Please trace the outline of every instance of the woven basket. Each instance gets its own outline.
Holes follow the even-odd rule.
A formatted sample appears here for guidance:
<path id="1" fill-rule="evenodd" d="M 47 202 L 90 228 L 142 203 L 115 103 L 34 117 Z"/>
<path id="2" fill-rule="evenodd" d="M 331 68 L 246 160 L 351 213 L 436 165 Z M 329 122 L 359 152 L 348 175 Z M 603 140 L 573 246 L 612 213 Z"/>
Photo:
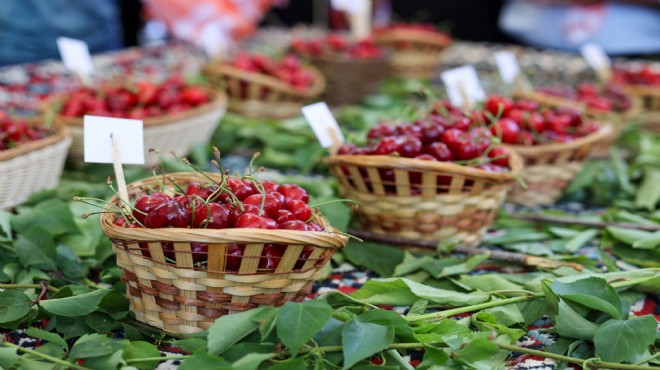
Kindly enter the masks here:
<path id="1" fill-rule="evenodd" d="M 636 118 L 637 118 L 645 129 L 654 133 L 660 133 L 660 87 L 643 85 L 622 85 L 627 93 L 639 99 L 641 103 L 642 109 Z"/>
<path id="2" fill-rule="evenodd" d="M 311 62 L 321 70 L 326 77 L 327 82 L 327 86 L 321 98 L 330 105 L 335 105 L 352 104 L 360 102 L 362 98 L 376 91 L 380 82 L 389 74 L 389 65 L 385 58 L 362 60 L 316 57 L 311 59 Z"/>
<path id="3" fill-rule="evenodd" d="M 585 114 L 586 118 L 609 123 L 613 126 L 609 136 L 599 142 L 592 152 L 591 157 L 606 157 L 610 148 L 617 140 L 623 131 L 624 125 L 632 120 L 637 119 L 643 110 L 642 100 L 636 96 L 630 95 L 632 104 L 630 108 L 623 112 L 605 112 L 595 109 L 589 107 L 585 104 L 575 100 L 545 94 L 535 91 L 515 91 L 512 96 L 515 98 L 532 100 L 549 107 L 569 107 Z"/>
<path id="4" fill-rule="evenodd" d="M 436 77 L 441 63 L 443 51 L 451 44 L 451 40 L 443 34 L 423 30 L 409 29 L 393 29 L 378 32 L 374 34 L 374 42 L 391 50 L 390 66 L 394 75 L 399 77 L 411 79 L 430 79 Z M 397 47 L 405 43 L 405 48 Z"/>
<path id="5" fill-rule="evenodd" d="M 252 118 L 275 119 L 285 119 L 298 116 L 303 105 L 317 97 L 325 89 L 325 79 L 314 67 L 305 67 L 313 76 L 313 85 L 305 90 L 296 89 L 290 85 L 274 77 L 258 73 L 245 71 L 226 64 L 216 63 L 205 65 L 202 72 L 213 85 L 225 90 L 229 97 L 229 110 Z"/>
<path id="6" fill-rule="evenodd" d="M 137 320 L 172 333 L 194 333 L 208 328 L 216 318 L 228 314 L 241 312 L 261 306 L 278 306 L 290 301 L 302 301 L 311 290 L 313 281 L 319 278 L 322 269 L 336 250 L 342 248 L 348 241 L 347 237 L 336 232 L 321 215 L 316 215 L 314 221 L 330 232 L 311 232 L 290 230 L 236 229 L 188 229 L 174 228 L 152 229 L 131 229 L 114 225 L 115 215 L 107 212 L 101 219 L 102 229 L 112 241 L 117 257 L 117 264 L 122 270 L 122 279 L 126 282 L 131 311 L 135 313 Z M 265 244 L 280 243 L 285 251 L 275 271 L 257 271 L 262 250 Z M 228 243 L 246 244 L 238 271 L 229 271 L 226 265 Z M 145 189 L 158 187 L 159 178 L 150 178 L 128 185 L 130 197 L 145 195 Z M 192 243 L 208 243 L 207 264 L 203 268 L 193 262 Z M 187 173 L 171 174 L 183 186 L 192 181 L 200 181 L 199 175 Z M 172 261 L 167 261 L 163 248 L 164 242 L 173 244 Z M 313 252 L 305 259 L 300 258 L 301 252 L 305 246 L 313 246 Z M 219 180 L 218 173 L 209 175 Z M 110 202 L 117 204 L 116 196 Z"/>
<path id="7" fill-rule="evenodd" d="M 560 197 L 564 189 L 568 186 L 575 176 L 581 169 L 584 162 L 593 150 L 598 147 L 601 142 L 610 138 L 613 127 L 608 124 L 602 126 L 598 131 L 568 143 L 561 143 L 533 146 L 526 146 L 512 145 L 508 147 L 518 152 L 522 157 L 525 163 L 525 169 L 521 175 L 528 189 L 523 189 L 519 184 L 515 184 L 507 199 L 510 202 L 527 206 L 551 205 Z"/>
<path id="8" fill-rule="evenodd" d="M 54 123 L 55 133 L 42 139 L 26 143 L 11 149 L 0 151 L 0 209 L 7 209 L 23 203 L 34 193 L 54 187 L 58 184 L 66 158 L 67 151 L 71 144 L 71 138 L 66 126 Z M 34 125 L 40 124 L 41 120 L 29 119 L 28 123 Z"/>
<path id="9" fill-rule="evenodd" d="M 219 124 L 227 108 L 227 96 L 222 92 L 206 90 L 213 98 L 210 102 L 182 112 L 156 117 L 150 117 L 143 120 L 144 130 L 145 165 L 149 166 L 158 163 L 158 157 L 149 154 L 149 149 L 156 148 L 162 153 L 169 153 L 173 151 L 179 155 L 187 154 L 192 146 L 197 144 L 207 142 Z M 66 117 L 56 114 L 55 121 L 67 124 L 74 140 L 69 153 L 69 161 L 73 164 L 79 166 L 84 165 L 84 141 L 83 130 L 84 120 L 80 117 Z M 62 97 L 53 101 L 49 106 L 55 106 L 61 103 Z"/>
<path id="10" fill-rule="evenodd" d="M 510 184 L 522 171 L 522 159 L 513 152 L 510 161 L 512 169 L 509 173 L 493 173 L 448 162 L 436 162 L 389 156 L 369 155 L 337 155 L 324 159 L 338 182 L 340 191 L 344 197 L 354 200 L 358 205 L 356 212 L 357 220 L 363 228 L 375 234 L 413 240 L 427 240 L 438 241 L 451 239 L 471 247 L 479 244 L 505 198 Z M 387 174 L 389 169 L 393 171 L 393 177 Z"/>

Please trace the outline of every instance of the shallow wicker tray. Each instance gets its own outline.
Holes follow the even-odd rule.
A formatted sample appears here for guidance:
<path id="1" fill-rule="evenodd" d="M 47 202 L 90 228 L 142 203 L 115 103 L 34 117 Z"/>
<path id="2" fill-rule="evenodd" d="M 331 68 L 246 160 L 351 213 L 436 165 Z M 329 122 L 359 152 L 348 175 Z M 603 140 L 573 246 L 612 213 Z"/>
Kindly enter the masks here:
<path id="1" fill-rule="evenodd" d="M 477 246 L 492 222 L 505 197 L 510 185 L 523 170 L 523 160 L 513 152 L 510 161 L 512 170 L 507 173 L 493 173 L 448 162 L 436 162 L 389 156 L 359 155 L 339 155 L 328 157 L 325 161 L 336 178 L 343 196 L 354 200 L 358 205 L 356 212 L 357 220 L 363 228 L 375 234 L 415 240 L 429 240 L 438 241 L 451 239 L 467 246 Z M 379 169 L 392 169 L 395 177 L 393 182 L 383 180 Z M 446 179 L 446 185 L 437 185 L 439 175 Z M 411 184 L 411 179 L 420 176 L 419 184 Z"/>
<path id="2" fill-rule="evenodd" d="M 643 85 L 623 85 L 623 86 L 627 93 L 638 98 L 641 102 L 642 109 L 637 118 L 645 129 L 654 133 L 660 133 L 660 87 Z"/>
<path id="3" fill-rule="evenodd" d="M 305 90 L 296 89 L 284 82 L 274 77 L 252 72 L 245 71 L 226 64 L 216 62 L 203 67 L 202 72 L 214 86 L 227 92 L 229 99 L 229 110 L 250 117 L 268 119 L 284 119 L 299 116 L 301 107 L 315 98 L 325 89 L 325 79 L 318 70 L 310 66 L 305 67 L 313 76 L 313 85 Z"/>
<path id="4" fill-rule="evenodd" d="M 187 154 L 192 146 L 197 144 L 207 142 L 219 124 L 222 117 L 226 111 L 227 105 L 227 97 L 223 92 L 205 89 L 213 98 L 210 102 L 182 112 L 156 117 L 150 117 L 143 120 L 144 130 L 145 165 L 149 166 L 158 163 L 157 156 L 149 154 L 149 149 L 153 148 L 158 149 L 161 153 L 168 154 L 173 151 L 179 155 Z M 56 114 L 55 121 L 68 125 L 73 139 L 69 155 L 69 161 L 75 165 L 80 166 L 84 164 L 84 142 L 83 129 L 84 119 L 79 117 L 64 117 Z M 48 106 L 57 106 L 65 99 L 60 97 L 53 100 Z"/>
<path id="5" fill-rule="evenodd" d="M 528 189 L 521 188 L 520 184 L 515 184 L 506 201 L 527 206 L 551 205 L 555 203 L 565 189 L 581 169 L 583 164 L 592 151 L 598 148 L 600 144 L 610 138 L 613 127 L 609 124 L 604 124 L 598 131 L 568 143 L 561 143 L 533 146 L 510 145 L 509 148 L 519 152 L 525 163 L 525 168 L 522 177 Z"/>
<path id="6" fill-rule="evenodd" d="M 442 52 L 451 44 L 451 40 L 442 34 L 422 30 L 408 29 L 394 29 L 392 30 L 385 30 L 374 33 L 374 41 L 378 44 L 391 50 L 390 66 L 394 75 L 402 78 L 423 79 L 428 79 L 436 77 L 442 60 Z M 400 43 L 407 43 L 407 48 L 397 48 L 396 45 Z"/>
<path id="7" fill-rule="evenodd" d="M 302 301 L 311 290 L 313 281 L 319 278 L 323 266 L 328 263 L 333 253 L 344 246 L 348 240 L 347 236 L 337 233 L 322 216 L 316 214 L 314 221 L 326 228 L 327 232 L 310 232 L 291 230 L 236 229 L 195 229 L 173 228 L 151 229 L 130 229 L 114 225 L 115 214 L 107 213 L 101 217 L 101 228 L 112 241 L 117 257 L 117 264 L 122 270 L 122 279 L 126 282 L 131 311 L 135 313 L 137 320 L 173 333 L 192 333 L 207 329 L 218 317 L 228 314 L 241 312 L 261 306 L 278 306 L 290 301 Z M 258 271 L 259 257 L 265 244 L 271 243 L 284 244 L 285 252 L 277 268 L 273 271 Z M 238 271 L 228 271 L 226 267 L 227 243 L 238 243 L 247 245 Z M 208 243 L 208 263 L 204 268 L 194 265 L 191 247 L 193 242 Z M 129 193 L 131 197 L 144 194 L 146 188 L 157 187 L 161 178 L 157 177 L 135 182 L 129 185 Z M 170 174 L 183 186 L 192 181 L 205 181 L 199 175 L 187 173 Z M 161 243 L 173 242 L 176 263 L 166 261 Z M 302 250 L 307 245 L 315 246 L 314 250 L 299 269 L 294 268 Z M 219 174 L 209 174 L 213 178 L 220 180 Z M 111 200 L 115 205 L 118 201 L 116 197 Z"/>
<path id="8" fill-rule="evenodd" d="M 71 144 L 71 138 L 66 125 L 54 123 L 55 133 L 42 139 L 26 143 L 11 149 L 0 151 L 0 209 L 7 209 L 20 204 L 27 200 L 31 194 L 54 187 L 58 184 L 65 161 L 68 150 Z M 33 125 L 40 124 L 41 120 L 30 119 L 26 121 Z"/>

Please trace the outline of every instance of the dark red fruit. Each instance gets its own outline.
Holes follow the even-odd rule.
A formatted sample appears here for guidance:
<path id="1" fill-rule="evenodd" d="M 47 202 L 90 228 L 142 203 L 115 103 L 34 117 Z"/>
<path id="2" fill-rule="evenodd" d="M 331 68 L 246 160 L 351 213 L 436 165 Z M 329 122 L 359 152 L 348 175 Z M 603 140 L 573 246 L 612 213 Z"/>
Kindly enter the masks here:
<path id="1" fill-rule="evenodd" d="M 517 137 L 520 130 L 519 125 L 513 120 L 509 118 L 502 118 L 494 124 L 491 128 L 491 133 L 495 136 L 501 138 L 502 142 L 511 144 L 516 142 Z"/>
<path id="2" fill-rule="evenodd" d="M 286 209 L 281 209 L 277 211 L 277 213 L 274 218 L 275 220 L 280 226 L 285 223 L 289 221 L 296 220 L 294 214 L 290 211 Z"/>
<path id="3" fill-rule="evenodd" d="M 488 157 L 492 159 L 497 158 L 491 161 L 492 164 L 499 166 L 506 167 L 508 168 L 509 164 L 510 151 L 508 149 L 501 147 L 496 147 L 489 150 Z"/>
<path id="4" fill-rule="evenodd" d="M 145 219 L 150 212 L 154 209 L 167 201 L 173 199 L 168 195 L 160 192 L 156 192 L 141 197 L 137 200 L 134 206 L 133 215 L 139 222 L 144 224 Z"/>
<path id="5" fill-rule="evenodd" d="M 220 229 L 233 227 L 234 219 L 234 213 L 231 207 L 225 204 L 209 203 L 206 205 L 202 203 L 198 203 L 198 207 L 193 216 L 193 227 L 198 228 Z"/>
<path id="6" fill-rule="evenodd" d="M 276 221 L 270 218 L 264 217 L 249 213 L 244 213 L 236 219 L 235 224 L 235 228 L 247 228 L 270 229 L 277 229 L 277 225 Z"/>
<path id="7" fill-rule="evenodd" d="M 286 205 L 286 209 L 292 212 L 298 221 L 299 220 L 303 221 L 307 221 L 312 217 L 312 212 L 307 203 L 300 200 L 292 199 L 294 200 L 287 200 Z"/>
<path id="8" fill-rule="evenodd" d="M 239 244 L 231 243 L 227 245 L 226 262 L 226 271 L 238 271 L 240 267 L 245 248 L 245 244 Z"/>
<path id="9" fill-rule="evenodd" d="M 148 228 L 160 228 L 169 227 L 184 228 L 189 226 L 190 222 L 190 215 L 187 209 L 175 200 L 167 200 L 150 212 L 145 219 L 144 225 Z"/>
<path id="10" fill-rule="evenodd" d="M 432 156 L 439 161 L 453 161 L 454 157 L 450 149 L 445 143 L 441 142 L 435 142 L 430 144 L 423 147 L 423 152 Z"/>
<path id="11" fill-rule="evenodd" d="M 296 220 L 291 220 L 280 224 L 280 229 L 292 230 L 307 231 L 308 229 L 307 225 L 304 221 Z"/>
<path id="12" fill-rule="evenodd" d="M 197 182 L 195 182 L 188 185 L 186 189 L 186 194 L 190 197 L 198 197 L 204 200 L 208 200 L 209 196 L 217 190 L 217 186 L 213 185 L 211 186 Z"/>
<path id="13" fill-rule="evenodd" d="M 257 206 L 261 208 L 263 200 L 263 210 L 269 217 L 274 218 L 277 216 L 277 211 L 282 208 L 283 202 L 281 198 L 273 194 L 267 194 L 264 196 L 261 194 L 254 194 L 244 199 L 244 205 L 249 204 Z"/>
<path id="14" fill-rule="evenodd" d="M 293 184 L 284 184 L 279 186 L 279 192 L 284 195 L 287 203 L 290 200 L 300 200 L 304 202 L 304 203 L 308 203 L 309 197 L 305 189 L 297 185 Z"/>

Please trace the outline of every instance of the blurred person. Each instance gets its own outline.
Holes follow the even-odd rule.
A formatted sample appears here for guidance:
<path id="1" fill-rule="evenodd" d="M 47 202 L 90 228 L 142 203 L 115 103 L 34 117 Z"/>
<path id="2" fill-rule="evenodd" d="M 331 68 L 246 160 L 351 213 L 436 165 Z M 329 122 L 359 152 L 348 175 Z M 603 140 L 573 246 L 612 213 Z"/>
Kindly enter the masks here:
<path id="1" fill-rule="evenodd" d="M 91 53 L 120 49 L 123 45 L 123 36 L 120 11 L 118 0 L 0 0 L 0 65 L 6 65 L 38 61 L 44 59 L 60 59 L 56 41 L 57 37 L 63 36 L 85 41 L 88 45 Z"/>
<path id="2" fill-rule="evenodd" d="M 577 51 L 583 44 L 593 42 L 599 44 L 606 53 L 613 55 L 636 55 L 660 53 L 660 0 L 638 0 L 618 1 L 590 0 L 511 0 L 503 7 L 499 22 L 501 28 L 510 35 L 522 42 L 532 46 L 570 51 Z"/>

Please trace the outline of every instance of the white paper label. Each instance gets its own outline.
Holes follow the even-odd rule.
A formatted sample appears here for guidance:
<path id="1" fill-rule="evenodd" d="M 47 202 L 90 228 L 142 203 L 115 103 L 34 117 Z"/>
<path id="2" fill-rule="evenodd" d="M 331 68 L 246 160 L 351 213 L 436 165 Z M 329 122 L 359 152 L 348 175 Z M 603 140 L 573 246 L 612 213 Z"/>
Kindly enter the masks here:
<path id="1" fill-rule="evenodd" d="M 340 11 L 344 11 L 350 14 L 355 15 L 365 13 L 367 10 L 367 8 L 370 4 L 370 0 L 332 0 L 331 3 L 333 8 Z"/>
<path id="2" fill-rule="evenodd" d="M 57 41 L 58 48 L 63 62 L 68 69 L 76 73 L 87 75 L 91 74 L 94 68 L 91 56 L 86 42 L 79 40 L 63 37 L 58 37 L 56 41 Z"/>
<path id="3" fill-rule="evenodd" d="M 220 23 L 212 23 L 203 28 L 201 35 L 201 45 L 209 57 L 213 58 L 217 58 L 227 54 L 228 50 L 229 41 Z"/>
<path id="4" fill-rule="evenodd" d="M 608 69 L 611 67 L 611 61 L 601 46 L 595 43 L 590 43 L 583 45 L 580 49 L 581 53 L 583 57 L 589 65 L 589 66 L 595 70 Z"/>
<path id="5" fill-rule="evenodd" d="M 140 120 L 126 119 L 86 115 L 84 118 L 84 160 L 88 163 L 113 163 L 113 151 L 112 138 L 114 137 L 118 147 L 122 164 L 144 164 L 144 153 L 143 122 Z"/>
<path id="6" fill-rule="evenodd" d="M 464 94 L 471 102 L 475 102 L 485 100 L 486 96 L 485 92 L 480 84 L 477 73 L 473 66 L 469 65 L 464 66 L 445 71 L 440 75 L 446 87 L 450 101 L 453 105 L 460 106 L 468 103 L 464 101 Z"/>
<path id="7" fill-rule="evenodd" d="M 324 148 L 328 148 L 336 144 L 341 144 L 344 142 L 344 138 L 337 122 L 329 108 L 325 102 L 321 102 L 305 106 L 301 109 L 302 113 L 312 128 L 319 141 Z M 339 142 L 335 144 L 335 140 L 339 140 Z"/>
<path id="8" fill-rule="evenodd" d="M 495 53 L 495 57 L 499 72 L 502 79 L 505 83 L 510 84 L 514 82 L 517 75 L 521 73 L 520 67 L 518 63 L 517 58 L 513 52 L 507 51 L 499 51 Z"/>

